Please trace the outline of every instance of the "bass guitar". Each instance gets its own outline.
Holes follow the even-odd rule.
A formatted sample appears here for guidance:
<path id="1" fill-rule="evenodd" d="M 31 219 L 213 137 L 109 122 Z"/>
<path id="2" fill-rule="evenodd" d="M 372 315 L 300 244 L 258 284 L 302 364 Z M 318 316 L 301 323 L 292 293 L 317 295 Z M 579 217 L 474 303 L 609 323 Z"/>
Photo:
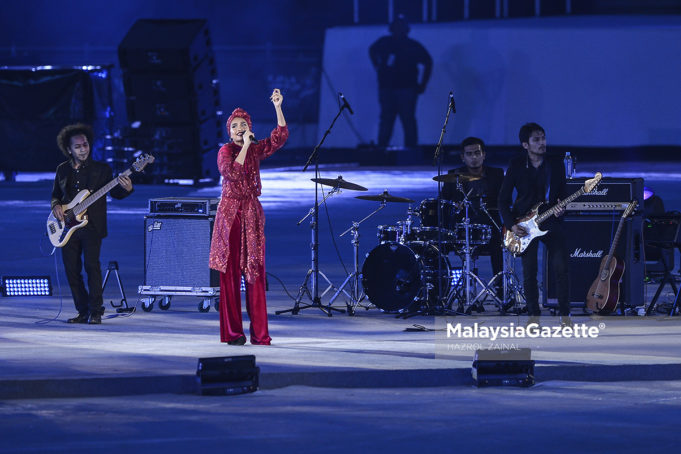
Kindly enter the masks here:
<path id="1" fill-rule="evenodd" d="M 48 238 L 54 247 L 63 247 L 69 240 L 75 231 L 87 225 L 88 221 L 86 211 L 89 206 L 106 194 L 118 184 L 118 178 L 114 179 L 101 188 L 97 191 L 91 194 L 89 190 L 85 189 L 79 192 L 70 203 L 62 206 L 64 214 L 64 218 L 63 222 L 57 219 L 51 211 L 49 215 L 46 224 Z M 143 154 L 134 162 L 130 168 L 124 171 L 121 175 L 128 176 L 134 172 L 140 172 L 149 164 L 153 162 L 155 158 L 151 155 L 147 154 Z"/>
<path id="2" fill-rule="evenodd" d="M 634 200 L 627 207 L 623 213 L 607 256 L 603 258 L 601 262 L 598 276 L 589 288 L 586 298 L 586 306 L 592 311 L 602 315 L 607 314 L 616 309 L 619 300 L 620 290 L 620 281 L 623 275 L 625 268 L 625 263 L 619 258 L 613 255 L 620 237 L 624 221 L 636 207 L 638 202 Z"/>
<path id="3" fill-rule="evenodd" d="M 503 239 L 504 247 L 515 256 L 521 255 L 535 238 L 545 235 L 549 231 L 543 231 L 539 229 L 539 225 L 544 221 L 571 202 L 583 194 L 591 192 L 603 178 L 600 172 L 595 174 L 594 178 L 587 180 L 580 189 L 555 205 L 539 214 L 539 210 L 544 203 L 540 203 L 533 207 L 528 214 L 517 220 L 515 225 L 520 226 L 527 232 L 526 236 L 520 237 L 510 229 L 503 228 Z"/>

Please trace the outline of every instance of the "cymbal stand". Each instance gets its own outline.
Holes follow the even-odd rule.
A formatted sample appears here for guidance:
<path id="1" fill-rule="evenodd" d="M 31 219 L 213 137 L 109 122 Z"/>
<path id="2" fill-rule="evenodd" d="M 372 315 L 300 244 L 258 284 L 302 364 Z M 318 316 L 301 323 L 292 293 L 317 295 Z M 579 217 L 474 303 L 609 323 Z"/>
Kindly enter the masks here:
<path id="1" fill-rule="evenodd" d="M 303 219 L 311 215 L 311 229 L 312 233 L 311 250 L 312 266 L 307 273 L 294 304 L 294 308 L 274 312 L 278 315 L 286 312 L 290 312 L 294 315 L 299 313 L 300 310 L 312 307 L 318 308 L 331 317 L 333 311 L 344 312 L 344 310 L 322 305 L 320 296 L 318 283 L 320 273 L 330 286 L 323 292 L 325 293 L 334 286 L 325 275 L 319 271 L 318 254 L 318 227 L 319 208 L 320 204 L 318 201 L 319 183 L 315 180 L 315 203 L 313 207 L 313 212 L 308 213 Z M 305 172 L 310 164 L 314 161 L 315 173 L 315 179 L 319 179 L 319 150 L 339 117 L 346 107 L 351 111 L 346 101 L 344 100 L 332 122 L 321 138 L 320 142 L 316 145 L 308 159 L 302 171 Z M 302 299 L 305 294 L 312 300 L 312 303 L 301 306 L 300 304 Z M 312 282 L 312 287 L 311 292 L 308 286 L 308 282 L 311 278 Z M 329 193 L 322 201 L 322 204 L 330 195 Z"/>
<path id="2" fill-rule="evenodd" d="M 351 242 L 353 246 L 354 258 L 354 267 L 353 272 L 348 275 L 336 292 L 329 301 L 329 307 L 342 292 L 349 298 L 349 303 L 346 303 L 348 315 L 354 315 L 356 308 L 366 295 L 360 291 L 359 284 L 359 278 L 360 274 L 359 265 L 359 239 L 360 235 L 358 230 L 359 225 L 374 215 L 386 206 L 386 201 L 382 201 L 378 208 L 358 222 L 353 221 L 352 226 L 338 236 L 342 237 L 349 232 L 352 232 L 352 238 Z M 351 283 L 350 294 L 345 290 L 345 286 Z"/>
<path id="3" fill-rule="evenodd" d="M 512 312 L 520 313 L 520 308 L 515 308 L 516 304 L 525 299 L 521 284 L 515 272 L 514 265 L 514 256 L 507 249 L 502 246 L 503 262 L 503 266 L 502 271 L 493 276 L 487 285 L 489 289 L 494 288 L 494 284 L 500 279 L 502 279 L 503 287 L 503 300 L 500 300 L 495 293 L 490 293 L 497 304 L 501 313 Z M 480 205 L 481 209 L 491 221 L 494 228 L 501 233 L 502 229 L 488 211 L 485 203 L 481 198 Z"/>
<path id="4" fill-rule="evenodd" d="M 283 313 L 290 312 L 294 315 L 298 314 L 300 310 L 312 307 L 317 307 L 329 316 L 332 316 L 331 311 L 345 312 L 343 310 L 331 307 L 331 301 L 327 306 L 321 305 L 321 298 L 327 293 L 335 287 L 325 274 L 319 269 L 318 260 L 318 240 L 317 217 L 319 206 L 325 203 L 327 199 L 336 194 L 341 192 L 340 187 L 333 187 L 324 197 L 320 202 L 315 204 L 304 217 L 299 220 L 297 224 L 298 226 L 306 219 L 311 216 L 310 220 L 311 236 L 311 266 L 306 275 L 297 295 L 293 308 L 274 312 L 278 315 Z M 328 285 L 320 296 L 318 290 L 319 276 L 322 277 Z M 301 306 L 302 299 L 305 294 L 313 302 Z"/>
<path id="5" fill-rule="evenodd" d="M 463 279 L 463 285 L 459 285 L 452 288 L 449 293 L 445 307 L 451 309 L 454 297 L 458 299 L 457 313 L 463 313 L 470 314 L 474 303 L 481 307 L 483 302 L 480 299 L 484 294 L 493 295 L 488 287 L 471 269 L 472 252 L 475 246 L 471 245 L 470 240 L 470 230 L 471 226 L 469 212 L 471 202 L 468 195 L 463 189 L 461 181 L 457 180 L 457 188 L 464 196 L 461 203 L 465 209 L 464 225 L 465 229 L 465 244 L 463 261 L 464 265 L 460 281 Z M 472 288 L 474 283 L 479 284 L 483 289 L 472 299 Z M 462 298 L 461 291 L 465 292 Z M 464 305 L 466 308 L 464 313 Z"/>

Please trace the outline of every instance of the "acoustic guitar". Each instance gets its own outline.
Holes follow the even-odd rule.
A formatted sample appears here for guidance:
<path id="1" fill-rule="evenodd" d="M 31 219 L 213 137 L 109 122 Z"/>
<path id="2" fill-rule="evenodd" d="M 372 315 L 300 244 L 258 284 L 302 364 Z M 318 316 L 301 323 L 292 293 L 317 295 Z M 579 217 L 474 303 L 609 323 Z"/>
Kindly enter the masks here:
<path id="1" fill-rule="evenodd" d="M 620 281 L 623 275 L 625 269 L 625 265 L 624 261 L 617 257 L 614 253 L 618 243 L 625 220 L 636 207 L 638 202 L 634 200 L 627 206 L 620 219 L 618 227 L 607 256 L 603 258 L 601 262 L 598 276 L 589 288 L 586 298 L 586 306 L 593 312 L 603 315 L 607 314 L 615 310 L 619 301 L 620 291 Z"/>

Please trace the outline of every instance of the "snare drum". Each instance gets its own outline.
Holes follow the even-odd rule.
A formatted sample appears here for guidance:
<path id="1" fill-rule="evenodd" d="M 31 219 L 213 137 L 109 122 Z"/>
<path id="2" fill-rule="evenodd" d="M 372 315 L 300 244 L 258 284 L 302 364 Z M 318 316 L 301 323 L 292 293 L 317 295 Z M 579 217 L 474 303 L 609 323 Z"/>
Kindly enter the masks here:
<path id="1" fill-rule="evenodd" d="M 421 225 L 425 227 L 438 227 L 437 198 L 429 198 L 422 201 L 416 211 L 417 214 L 421 220 Z M 443 228 L 452 230 L 456 224 L 456 220 L 459 209 L 454 202 L 448 200 L 440 199 L 440 205 L 442 209 L 442 226 Z"/>
<path id="2" fill-rule="evenodd" d="M 469 224 L 469 239 L 471 245 L 483 245 L 488 244 L 491 238 L 491 228 L 489 225 L 481 224 Z M 454 237 L 454 242 L 459 245 L 466 245 L 465 224 L 460 223 L 455 226 L 453 233 Z"/>
<path id="3" fill-rule="evenodd" d="M 412 227 L 411 232 L 406 238 L 407 242 L 415 241 L 437 243 L 440 235 L 444 248 L 448 247 L 452 247 L 455 243 L 456 238 L 453 232 L 442 228 L 441 234 L 437 227 Z"/>
<path id="4" fill-rule="evenodd" d="M 377 228 L 377 236 L 380 245 L 387 242 L 398 242 L 400 238 L 401 232 L 401 227 L 385 225 L 379 225 Z"/>

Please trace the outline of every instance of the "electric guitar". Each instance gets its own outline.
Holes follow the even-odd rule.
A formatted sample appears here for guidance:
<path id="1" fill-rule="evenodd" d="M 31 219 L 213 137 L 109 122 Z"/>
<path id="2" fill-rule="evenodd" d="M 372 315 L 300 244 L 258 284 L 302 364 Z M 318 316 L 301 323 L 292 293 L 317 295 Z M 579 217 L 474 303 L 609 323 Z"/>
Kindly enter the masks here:
<path id="1" fill-rule="evenodd" d="M 64 213 L 64 222 L 60 221 L 54 216 L 53 211 L 49 214 L 46 225 L 48 238 L 54 247 L 63 247 L 69 240 L 75 231 L 87 225 L 88 221 L 86 211 L 89 206 L 106 194 L 117 185 L 119 185 L 117 177 L 111 181 L 97 191 L 91 194 L 89 190 L 85 189 L 79 192 L 69 204 L 61 206 Z M 152 155 L 146 154 L 142 154 L 131 167 L 120 174 L 127 176 L 134 172 L 141 172 L 148 164 L 153 163 L 155 159 Z"/>
<path id="2" fill-rule="evenodd" d="M 592 311 L 603 315 L 611 312 L 616 309 L 619 300 L 620 290 L 620 281 L 625 269 L 625 262 L 613 255 L 620 237 L 624 221 L 636 207 L 638 202 L 634 200 L 626 208 L 620 219 L 618 227 L 609 251 L 608 255 L 602 259 L 598 276 L 594 281 L 588 291 L 586 298 L 586 306 Z"/>
<path id="3" fill-rule="evenodd" d="M 539 210 L 543 203 L 540 203 L 535 206 L 523 217 L 517 220 L 515 225 L 522 226 L 528 235 L 520 237 L 510 229 L 503 228 L 503 239 L 504 247 L 515 256 L 522 254 L 533 240 L 538 237 L 545 235 L 549 231 L 543 231 L 539 229 L 539 225 L 544 221 L 578 197 L 593 190 L 602 179 L 602 175 L 599 171 L 593 178 L 586 181 L 580 189 L 565 199 L 540 214 Z"/>

